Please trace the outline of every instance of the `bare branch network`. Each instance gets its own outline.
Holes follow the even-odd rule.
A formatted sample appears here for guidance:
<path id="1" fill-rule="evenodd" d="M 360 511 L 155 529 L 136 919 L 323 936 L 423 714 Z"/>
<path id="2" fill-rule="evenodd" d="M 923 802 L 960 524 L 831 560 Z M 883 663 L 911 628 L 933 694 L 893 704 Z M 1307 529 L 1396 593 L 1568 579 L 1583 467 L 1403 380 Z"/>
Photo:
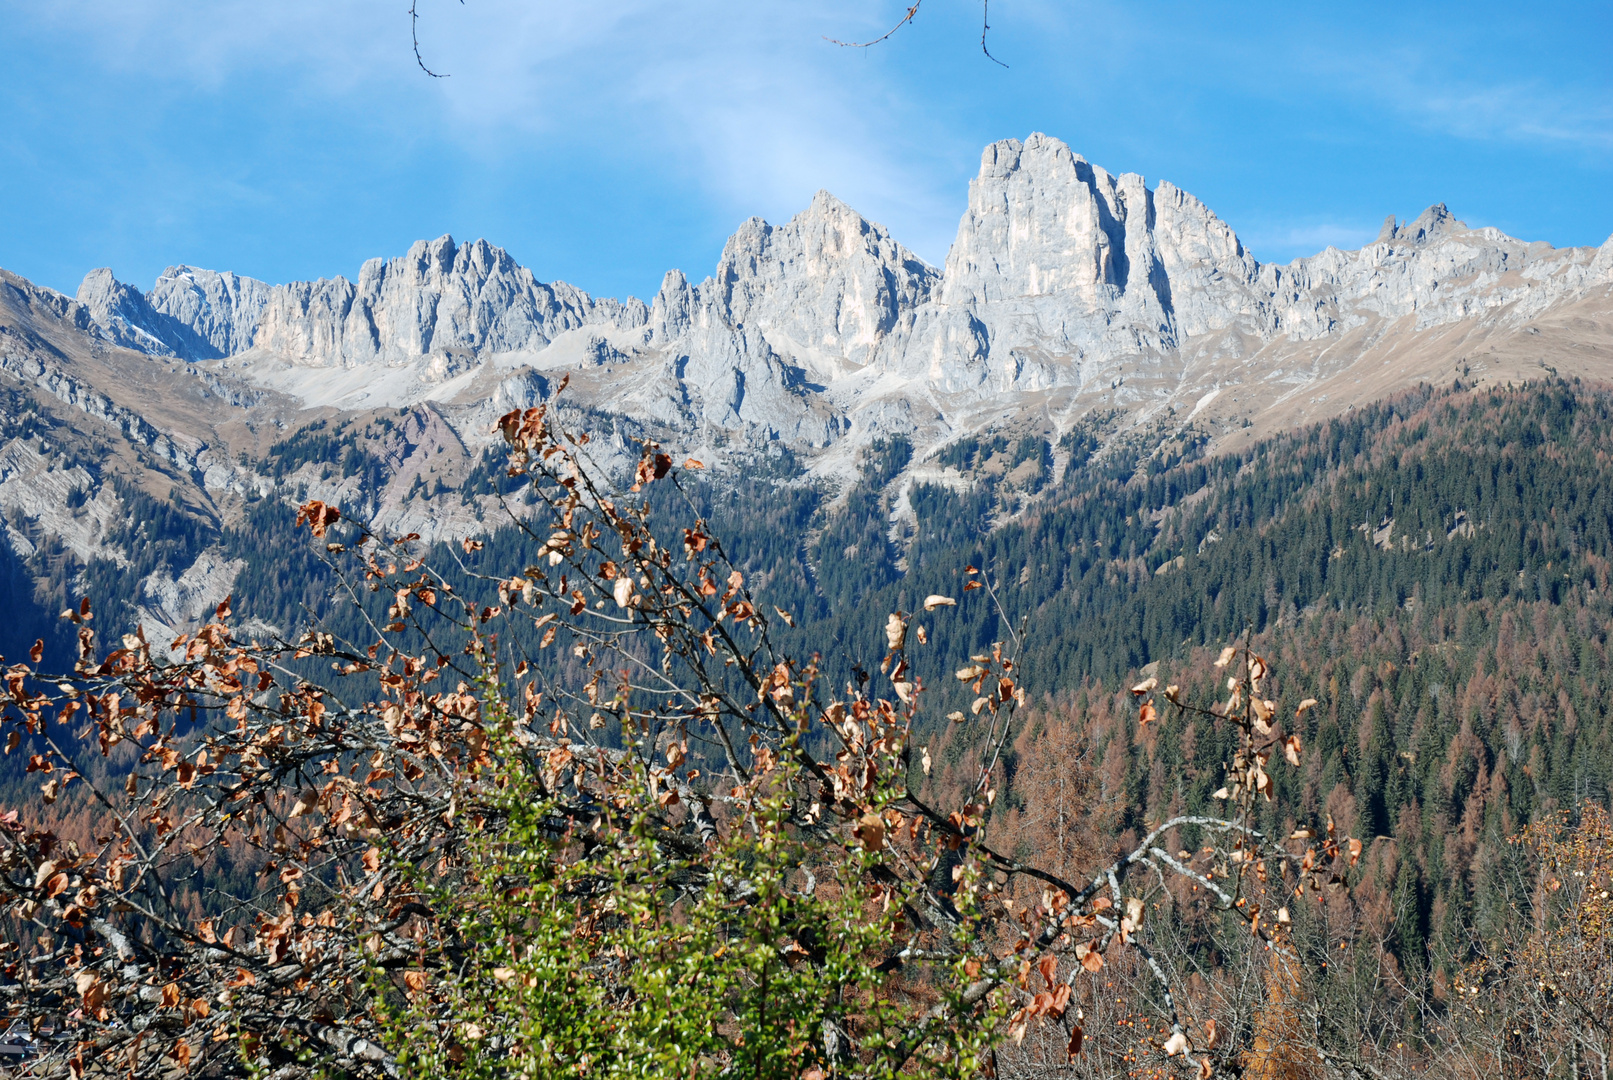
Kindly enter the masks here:
<path id="1" fill-rule="evenodd" d="M 5 1000 L 41 1046 L 35 1075 L 88 1076 L 102 1060 L 137 1078 L 204 1064 L 210 1075 L 393 1076 L 412 1060 L 456 1073 L 479 1061 L 495 1075 L 542 1075 L 567 1058 L 522 1025 L 558 1022 L 541 978 L 558 940 L 593 1000 L 649 1008 L 639 974 L 663 954 L 720 958 L 690 993 L 712 1045 L 700 1057 L 729 1067 L 761 1042 L 749 1001 L 777 1001 L 790 979 L 813 988 L 790 1021 L 791 1076 L 971 1075 L 1054 1030 L 1064 1063 L 1139 1037 L 1130 1051 L 1201 1077 L 1237 1067 L 1251 1029 L 1206 1020 L 1181 983 L 1187 959 L 1172 923 L 1229 917 L 1264 955 L 1289 956 L 1290 898 L 1340 888 L 1362 845 L 1308 829 L 1275 839 L 1255 825 L 1273 757 L 1298 765 L 1300 749 L 1262 695 L 1267 663 L 1241 643 L 1222 654 L 1229 697 L 1203 708 L 1151 677 L 1131 689 L 1144 727 L 1176 708 L 1237 734 L 1221 815 L 1176 815 L 1075 876 L 991 840 L 1002 755 L 1022 727 L 1027 698 L 1011 644 L 997 643 L 951 675 L 973 703 L 948 717 L 976 771 L 950 790 L 913 746 L 926 690 L 909 637 L 960 603 L 944 595 L 888 617 L 878 675 L 834 692 L 818 657 L 792 659 L 739 568 L 701 520 L 653 529 L 648 494 L 692 510 L 682 476 L 701 469 L 646 442 L 632 478 L 614 483 L 588 462 L 585 437 L 565 431 L 552 404 L 502 418 L 512 477 L 526 485 L 508 506 L 537 556 L 525 569 L 483 565 L 477 540 L 443 567 L 430 566 L 417 536 L 386 540 L 315 501 L 299 514 L 342 573 L 341 593 L 364 629 L 358 640 L 315 629 L 292 641 L 237 640 L 226 601 L 206 627 L 161 649 L 136 633 L 102 656 L 87 601 L 73 612 L 81 657 L 72 672 L 41 672 L 39 653 L 6 671 L 4 724 L 44 745 L 32 761 L 48 803 L 73 796 L 100 808 L 95 835 L 75 841 L 11 812 L 0 820 L 0 902 L 16 936 Z M 747 931 L 769 935 L 765 971 L 719 966 Z M 1102 1021 L 1117 978 L 1133 987 L 1147 1027 Z M 996 591 L 971 567 L 960 593 Z M 539 912 L 564 924 L 550 940 L 533 921 Z"/>
<path id="2" fill-rule="evenodd" d="M 915 20 L 923 4 L 923 0 L 916 0 L 906 11 L 900 20 L 888 30 L 877 37 L 864 41 L 848 41 L 831 38 L 825 38 L 832 43 L 844 47 L 857 48 L 866 48 L 884 42 Z M 1005 68 L 1009 66 L 991 53 L 988 43 L 989 25 L 989 0 L 982 0 L 982 26 L 980 43 L 983 54 L 993 62 Z"/>

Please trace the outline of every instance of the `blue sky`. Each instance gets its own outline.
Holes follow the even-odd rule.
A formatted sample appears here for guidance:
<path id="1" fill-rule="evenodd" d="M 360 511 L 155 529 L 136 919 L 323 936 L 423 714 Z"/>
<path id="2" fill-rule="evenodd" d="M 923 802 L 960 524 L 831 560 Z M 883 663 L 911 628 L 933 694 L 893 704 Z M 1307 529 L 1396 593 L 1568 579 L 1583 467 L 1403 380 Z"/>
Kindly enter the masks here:
<path id="1" fill-rule="evenodd" d="M 787 219 L 824 186 L 935 264 L 943 261 L 985 143 L 1045 130 L 1108 170 L 1168 179 L 1205 200 L 1265 262 L 1371 241 L 1386 213 L 1409 217 L 1441 200 L 1465 221 L 1560 245 L 1602 243 L 1613 227 L 1613 4 L 1599 3 L 1224 4 L 1145 0 L 1123 3 L 993 0 L 991 42 L 1006 70 L 981 57 L 979 0 L 926 0 L 915 23 L 875 49 L 840 49 L 823 39 L 877 35 L 906 7 L 884 0 L 420 1 L 422 50 L 445 79 L 428 79 L 414 64 L 404 0 L 0 0 L 0 266 L 70 293 L 93 266 L 147 289 L 166 265 L 183 262 L 279 281 L 354 273 L 366 257 L 399 254 L 417 237 L 488 237 L 547 280 L 562 278 L 600 295 L 651 294 L 670 266 L 703 278 L 743 218 Z"/>

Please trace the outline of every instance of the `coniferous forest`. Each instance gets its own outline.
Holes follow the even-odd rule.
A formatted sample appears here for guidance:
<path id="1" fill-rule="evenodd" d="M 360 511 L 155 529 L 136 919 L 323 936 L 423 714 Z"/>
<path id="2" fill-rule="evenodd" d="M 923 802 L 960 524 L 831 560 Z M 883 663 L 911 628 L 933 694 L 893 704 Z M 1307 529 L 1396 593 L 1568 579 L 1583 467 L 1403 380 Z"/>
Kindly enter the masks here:
<path id="1" fill-rule="evenodd" d="M 718 550 L 746 591 L 711 570 L 708 596 L 748 606 L 729 626 L 767 616 L 768 671 L 803 672 L 848 701 L 922 693 L 901 767 L 930 801 L 962 804 L 948 852 L 988 837 L 1002 859 L 1045 865 L 1121 859 L 1167 822 L 1202 821 L 1242 805 L 1260 836 L 1328 844 L 1347 864 L 1326 887 L 1349 891 L 1324 919 L 1288 899 L 1273 937 L 1226 938 L 1202 912 L 1177 920 L 1188 1007 L 1220 1010 L 1241 1048 L 1214 1056 L 1217 1026 L 1165 1012 L 1138 969 L 1115 960 L 1082 1016 L 1112 1008 L 1115 1036 L 1083 1035 L 1063 1005 L 1007 1002 L 987 1019 L 1007 1040 L 998 1049 L 942 1038 L 921 1055 L 899 1016 L 813 1017 L 865 1033 L 861 1061 L 937 1076 L 964 1059 L 1006 1075 L 1118 1075 L 1173 1068 L 1179 1053 L 1146 1053 L 1182 1031 L 1208 1069 L 1263 1076 L 1447 1074 L 1590 1075 L 1605 1008 L 1549 1028 L 1569 990 L 1539 990 L 1531 1036 L 1508 1009 L 1463 1005 L 1530 972 L 1601 970 L 1610 936 L 1527 938 L 1569 873 L 1606 901 L 1606 810 L 1613 787 L 1613 675 L 1607 635 L 1613 600 L 1613 392 L 1573 380 L 1514 387 L 1427 387 L 1230 454 L 1210 455 L 1193 431 L 1164 443 L 1101 438 L 1101 417 L 1055 446 L 1034 436 L 968 438 L 933 453 L 957 483 L 896 485 L 915 449 L 900 438 L 874 443 L 845 491 L 814 481 L 786 454 L 748 475 L 640 473 L 643 540 L 697 563 Z M 134 629 L 132 581 L 160 565 L 183 565 L 208 542 L 245 561 L 228 615 L 276 628 L 299 649 L 279 669 L 311 682 L 344 665 L 365 693 L 388 693 L 396 674 L 361 655 L 382 622 L 439 658 L 473 655 L 553 667 L 551 694 L 585 704 L 617 753 L 636 745 L 628 690 L 610 707 L 589 646 L 550 650 L 556 624 L 539 618 L 486 641 L 473 615 L 428 634 L 415 609 L 489 585 L 513 612 L 523 567 L 554 567 L 571 534 L 507 523 L 480 541 L 418 553 L 437 578 L 366 598 L 338 574 L 340 552 L 292 506 L 261 499 L 238 525 L 216 527 L 133 490 L 125 540 L 136 566 L 76 565 L 56 552 L 0 563 L 0 599 L 27 615 L 5 628 L 4 652 L 15 659 L 38 637 L 67 666 L 77 626 L 55 614 L 88 593 L 105 644 Z M 285 834 L 260 850 L 237 836 L 182 902 L 193 918 L 237 922 L 264 864 L 285 863 Z M 795 704 L 786 682 L 746 684 L 756 659 L 707 670 L 665 636 L 621 654 L 670 673 L 674 654 L 699 673 L 704 697 Z M 1225 722 L 1246 698 L 1281 716 L 1296 753 L 1240 797 L 1240 769 L 1266 770 L 1252 727 Z M 657 728 L 650 749 L 725 791 L 723 747 Z M 31 731 L 6 759 L 0 809 L 35 802 L 48 752 Z M 814 764 L 854 752 L 832 725 L 808 731 L 738 751 L 751 768 L 808 747 Z M 104 827 L 83 783 L 63 789 L 45 817 L 84 850 Z M 350 475 L 366 475 L 364 455 L 321 430 L 276 445 L 283 470 L 321 452 Z M 1021 920 L 1091 900 L 1006 871 Z M 815 1049 L 742 1075 L 859 1075 L 816 1035 Z M 457 1041 L 404 1038 L 422 1068 L 498 1070 Z M 863 859 L 908 820 L 870 793 L 853 821 Z M 623 610 L 653 576 L 632 576 L 601 547 L 581 562 Z M 914 1009 L 964 1008 L 934 971 L 891 976 Z M 514 872 L 501 854 L 483 867 L 489 918 L 520 921 L 493 885 Z M 396 1034 L 429 1013 L 421 987 L 405 980 L 393 1003 Z M 1252 658 L 1227 707 L 1170 707 L 1227 693 L 1226 646 Z M 1175 824 L 1162 855 L 1215 849 L 1206 826 Z M 505 475 L 498 450 L 473 482 L 514 492 L 543 478 Z M 910 907 L 889 933 L 913 935 L 939 917 L 890 884 Z M 1291 976 L 1246 953 L 1252 939 L 1270 956 L 1323 957 Z M 983 752 L 978 728 L 1018 702 L 1014 728 Z M 630 844 L 604 874 L 620 882 L 651 872 Z M 888 959 L 845 984 L 863 1002 L 895 967 Z M 85 774 L 112 780 L 142 763 L 114 753 Z M 513 976 L 497 975 L 474 1007 L 497 1012 Z M 1208 898 L 1215 871 L 1186 891 L 1160 885 L 1179 904 Z M 755 792 L 753 834 L 785 828 Z M 761 849 L 722 850 L 740 869 L 771 865 Z M 967 864 L 943 853 L 943 905 Z M 1261 991 L 1233 1007 L 1237 964 Z M 678 925 L 716 934 L 693 900 Z M 534 845 L 554 825 L 510 817 Z M 974 940 L 979 956 L 1001 952 L 1001 928 Z M 1348 1038 L 1326 1028 L 1349 1008 L 1359 1011 Z M 1029 968 L 1003 977 L 1034 996 Z M 368 869 L 385 845 L 364 835 Z M 492 691 L 467 675 L 458 694 Z M 704 1049 L 716 1075 L 725 1050 Z M 1305 1045 L 1305 1061 L 1273 1048 Z M 174 727 L 177 746 L 201 729 Z"/>

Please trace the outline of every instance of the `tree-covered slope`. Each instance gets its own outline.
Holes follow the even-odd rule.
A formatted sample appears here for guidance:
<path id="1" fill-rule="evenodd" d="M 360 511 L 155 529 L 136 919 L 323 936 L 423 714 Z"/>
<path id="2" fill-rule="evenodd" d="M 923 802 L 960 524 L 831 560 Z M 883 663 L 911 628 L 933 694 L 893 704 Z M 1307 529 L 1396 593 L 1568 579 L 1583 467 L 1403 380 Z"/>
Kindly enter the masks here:
<path id="1" fill-rule="evenodd" d="M 1225 758 L 1212 730 L 1168 718 L 1144 731 L 1111 696 L 1136 669 L 1159 661 L 1162 679 L 1189 680 L 1204 652 L 1247 630 L 1277 659 L 1284 704 L 1319 698 L 1297 731 L 1309 749 L 1303 773 L 1281 773 L 1289 804 L 1386 845 L 1378 857 L 1404 946 L 1454 940 L 1462 921 L 1495 901 L 1493 864 L 1507 834 L 1548 809 L 1607 798 L 1613 775 L 1607 623 L 1613 612 L 1613 498 L 1606 466 L 1613 452 L 1613 392 L 1586 384 L 1555 382 L 1514 389 L 1424 389 L 1258 445 L 1245 454 L 1202 459 L 1193 439 L 1162 445 L 1071 440 L 1070 466 L 1055 480 L 1048 449 L 1012 439 L 983 440 L 952 455 L 973 487 L 899 486 L 912 449 L 899 440 L 874 445 L 858 485 L 838 495 L 811 484 L 786 456 L 736 482 L 730 474 L 652 490 L 669 530 L 699 515 L 734 555 L 763 602 L 793 615 L 794 629 L 775 622 L 775 638 L 802 657 L 822 651 L 837 682 L 876 673 L 889 611 L 913 612 L 927 639 L 914 654 L 931 696 L 929 738 L 940 744 L 943 714 L 968 702 L 950 672 L 1012 629 L 1024 628 L 1022 683 L 1045 705 L 1039 724 L 1058 724 L 1081 740 L 1120 813 L 1107 826 L 1121 833 L 1174 808 L 1204 808 L 1223 777 L 1204 764 Z M 218 530 L 224 556 L 243 560 L 234 610 L 290 632 L 315 616 L 361 643 L 368 630 L 349 603 L 333 603 L 335 581 L 282 502 L 254 502 L 241 525 Z M 506 576 L 533 562 L 534 541 L 505 526 L 473 554 L 440 547 L 432 561 Z M 200 538 L 162 533 L 157 506 L 148 521 L 128 525 L 154 561 Z M 96 597 L 111 632 L 132 607 L 109 563 L 90 576 L 123 610 Z M 1014 809 L 1013 773 L 1040 747 L 1072 742 L 1028 739 L 1003 764 Z M 956 596 L 958 607 L 921 613 L 929 594 Z M 993 587 L 963 592 L 969 566 Z M 513 484 L 489 465 L 485 485 Z"/>

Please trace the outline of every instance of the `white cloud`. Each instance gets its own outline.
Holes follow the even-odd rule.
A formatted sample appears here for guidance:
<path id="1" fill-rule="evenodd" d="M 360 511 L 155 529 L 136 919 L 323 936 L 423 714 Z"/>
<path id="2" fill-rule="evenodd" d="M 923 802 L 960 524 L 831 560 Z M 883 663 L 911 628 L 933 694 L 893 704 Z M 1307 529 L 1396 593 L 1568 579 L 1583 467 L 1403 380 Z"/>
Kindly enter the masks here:
<path id="1" fill-rule="evenodd" d="M 943 259 L 966 194 L 950 180 L 978 148 L 962 145 L 891 81 L 885 55 L 834 48 L 823 36 L 862 33 L 880 20 L 850 0 L 791 7 L 732 0 L 689 5 L 633 0 L 605 4 L 582 0 L 535 5 L 517 0 L 420 0 L 420 47 L 427 65 L 449 77 L 429 80 L 414 63 L 408 15 L 395 0 L 282 0 L 268 5 L 238 0 L 63 0 L 28 16 L 95 54 L 104 65 L 204 93 L 233 93 L 239 80 L 274 78 L 285 91 L 384 129 L 448 143 L 484 165 L 542 154 L 600 154 L 692 193 L 703 209 L 740 220 L 755 213 L 778 221 L 801 209 L 820 186 L 892 229 L 898 238 L 931 260 Z M 958 189 L 940 190 L 937 175 Z"/>
<path id="2" fill-rule="evenodd" d="M 1310 56 L 1310 64 L 1336 81 L 1351 97 L 1377 103 L 1424 127 L 1463 139 L 1556 145 L 1596 152 L 1613 150 L 1613 103 L 1606 86 L 1592 87 L 1566 82 L 1552 86 L 1539 79 L 1498 78 L 1493 80 L 1475 79 L 1467 72 L 1490 65 L 1469 63 L 1456 72 L 1442 66 L 1451 58 L 1407 48 L 1366 52 L 1344 50 Z"/>
<path id="3" fill-rule="evenodd" d="M 1246 233 L 1240 233 L 1240 239 L 1263 262 L 1284 262 L 1316 254 L 1330 246 L 1344 250 L 1355 250 L 1375 240 L 1380 228 L 1317 222 L 1317 224 L 1259 226 Z"/>

